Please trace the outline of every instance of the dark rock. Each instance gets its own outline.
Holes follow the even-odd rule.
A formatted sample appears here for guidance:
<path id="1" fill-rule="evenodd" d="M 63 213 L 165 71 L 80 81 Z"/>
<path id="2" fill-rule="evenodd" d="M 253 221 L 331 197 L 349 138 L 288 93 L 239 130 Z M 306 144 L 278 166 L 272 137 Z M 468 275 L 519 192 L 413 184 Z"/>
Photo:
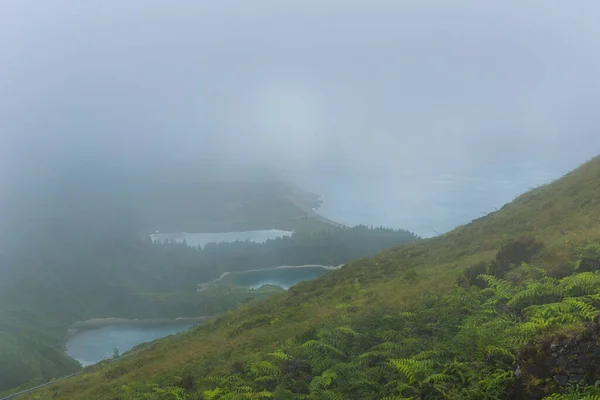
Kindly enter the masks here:
<path id="1" fill-rule="evenodd" d="M 571 362 L 567 356 L 562 356 L 556 360 L 557 362 L 557 366 L 562 370 L 564 370 L 568 368 Z"/>
<path id="2" fill-rule="evenodd" d="M 598 324 L 588 323 L 582 332 L 564 333 L 549 335 L 532 341 L 525 346 L 517 359 L 514 386 L 506 393 L 511 392 L 510 398 L 517 399 L 541 399 L 566 387 L 571 384 L 588 385 L 594 385 L 596 381 L 600 380 L 600 346 L 597 339 L 600 328 Z"/>
<path id="3" fill-rule="evenodd" d="M 584 368 L 578 367 L 571 367 L 569 370 L 570 375 L 576 374 L 581 375 L 585 374 L 586 370 Z"/>
<path id="4" fill-rule="evenodd" d="M 569 381 L 569 377 L 568 376 L 564 374 L 559 374 L 561 375 L 557 375 L 554 377 L 558 384 L 562 386 L 566 386 L 567 385 Z"/>

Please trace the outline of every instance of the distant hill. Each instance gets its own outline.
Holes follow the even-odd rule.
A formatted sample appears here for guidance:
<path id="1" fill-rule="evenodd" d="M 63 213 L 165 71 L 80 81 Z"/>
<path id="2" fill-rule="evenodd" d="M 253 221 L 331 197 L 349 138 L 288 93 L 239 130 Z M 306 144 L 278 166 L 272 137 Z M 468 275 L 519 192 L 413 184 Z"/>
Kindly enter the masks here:
<path id="1" fill-rule="evenodd" d="M 600 291 L 600 156 L 552 183 L 527 192 L 500 209 L 441 236 L 386 250 L 368 259 L 360 259 L 315 280 L 296 285 L 287 292 L 247 303 L 179 337 L 161 340 L 135 356 L 113 364 L 93 367 L 80 376 L 37 394 L 51 393 L 56 399 L 139 399 L 147 392 L 156 392 L 156 398 L 192 399 L 263 398 L 291 399 L 384 398 L 541 398 L 555 392 L 567 392 L 568 373 L 563 383 L 560 366 L 548 372 L 549 380 L 518 366 L 535 343 L 559 343 L 560 337 L 581 340 L 586 324 L 597 312 Z M 551 397 L 555 399 L 583 398 L 595 389 L 582 386 L 572 389 L 573 397 Z M 148 384 L 157 384 L 175 397 L 160 394 Z"/>
<path id="2" fill-rule="evenodd" d="M 235 172 L 210 166 L 196 172 L 176 170 L 172 168 L 135 170 L 112 166 L 106 163 L 85 162 L 80 160 L 58 166 L 15 175 L 14 180 L 6 183 L 0 205 L 0 233 L 4 232 L 10 241 L 19 232 L 26 236 L 40 225 L 48 226 L 48 222 L 56 221 L 63 226 L 67 223 L 80 230 L 113 230 L 115 235 L 132 233 L 144 238 L 158 230 L 162 232 L 221 232 L 272 229 L 307 231 L 340 225 L 317 214 L 312 210 L 320 205 L 319 196 L 291 185 L 267 171 L 250 169 Z"/>
<path id="3" fill-rule="evenodd" d="M 312 209 L 320 206 L 320 199 L 318 195 L 306 192 L 281 181 L 271 180 L 244 181 L 235 180 L 221 182 L 183 181 L 148 183 L 147 187 L 142 187 L 135 201 L 137 216 L 144 232 L 153 232 L 156 228 L 163 232 L 221 232 L 266 229 L 277 229 L 297 231 L 321 229 L 327 226 L 341 226 L 315 213 Z"/>

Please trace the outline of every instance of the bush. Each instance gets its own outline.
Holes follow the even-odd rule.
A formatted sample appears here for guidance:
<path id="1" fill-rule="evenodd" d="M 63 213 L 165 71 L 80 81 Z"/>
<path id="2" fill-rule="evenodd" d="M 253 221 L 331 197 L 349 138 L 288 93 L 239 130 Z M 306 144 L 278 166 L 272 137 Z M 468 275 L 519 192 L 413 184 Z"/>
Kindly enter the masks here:
<path id="1" fill-rule="evenodd" d="M 595 271 L 600 270 L 600 245 L 590 245 L 585 247 L 581 253 L 580 258 L 576 264 L 576 268 L 577 272 L 591 272 Z"/>
<path id="2" fill-rule="evenodd" d="M 487 273 L 488 264 L 484 262 L 479 263 L 471 266 L 466 269 L 463 276 L 458 279 L 458 284 L 463 287 L 468 287 L 474 285 L 480 288 L 485 288 L 487 285 L 485 281 L 479 278 L 480 275 Z"/>

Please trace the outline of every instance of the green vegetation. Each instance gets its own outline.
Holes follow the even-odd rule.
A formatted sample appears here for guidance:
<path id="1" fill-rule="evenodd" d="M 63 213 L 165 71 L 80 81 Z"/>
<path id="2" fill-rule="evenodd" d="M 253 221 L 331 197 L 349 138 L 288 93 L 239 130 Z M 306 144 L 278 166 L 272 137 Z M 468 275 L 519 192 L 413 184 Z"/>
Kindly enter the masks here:
<path id="1" fill-rule="evenodd" d="M 108 232 L 73 231 L 60 226 L 61 220 L 46 227 L 51 234 L 39 233 L 29 237 L 11 250 L 0 255 L 4 278 L 0 283 L 0 366 L 0 390 L 43 382 L 78 370 L 80 366 L 63 352 L 68 326 L 78 321 L 103 317 L 142 318 L 165 318 L 207 316 L 221 313 L 241 303 L 282 291 L 276 287 L 255 290 L 218 286 L 196 293 L 197 284 L 215 279 L 224 272 L 298 264 L 341 264 L 353 258 L 369 256 L 387 247 L 418 239 L 413 234 L 403 231 L 362 227 L 348 228 L 330 227 L 323 231 L 296 234 L 262 244 L 247 242 L 209 244 L 203 249 L 175 243 L 159 244 L 138 240 L 136 235 L 122 234 L 116 238 Z"/>
<path id="2" fill-rule="evenodd" d="M 132 357 L 86 370 L 82 375 L 36 393 L 37 398 L 76 399 L 100 398 L 123 399 L 331 398 L 498 398 L 522 393 L 525 398 L 593 398 L 599 395 L 586 379 L 574 385 L 546 382 L 544 373 L 563 374 L 563 370 L 537 372 L 519 363 L 526 359 L 537 360 L 527 352 L 538 343 L 554 343 L 565 335 L 576 341 L 584 337 L 599 304 L 600 276 L 596 271 L 600 226 L 600 156 L 553 183 L 533 190 L 495 212 L 442 236 L 386 250 L 371 258 L 357 260 L 318 279 L 296 285 L 287 292 L 248 302 L 178 337 L 161 340 Z"/>
<path id="3" fill-rule="evenodd" d="M 402 398 L 429 399 L 440 398 L 463 399 L 499 399 L 519 391 L 527 395 L 543 385 L 547 395 L 560 389 L 558 383 L 532 379 L 522 382 L 522 387 L 515 384 L 515 366 L 521 350 L 536 336 L 553 334 L 562 325 L 581 323 L 592 320 L 598 313 L 600 302 L 600 271 L 577 273 L 561 279 L 537 276 L 545 272 L 524 264 L 518 267 L 513 264 L 511 270 L 517 271 L 523 281 L 517 284 L 485 274 L 478 276 L 486 284 L 483 289 L 476 286 L 458 287 L 446 295 L 427 294 L 404 310 L 380 309 L 370 315 L 355 319 L 348 318 L 304 336 L 288 340 L 273 352 L 258 352 L 243 363 L 233 365 L 230 371 L 195 382 L 205 399 L 269 398 L 282 399 L 391 399 Z M 152 386 L 134 388 L 128 385 L 121 388 L 121 399 L 137 399 L 154 390 Z M 180 399 L 198 398 L 185 392 L 194 388 L 181 385 L 164 389 L 170 391 L 180 390 Z M 591 388 L 579 390 L 600 394 L 592 383 Z"/>
<path id="4" fill-rule="evenodd" d="M 300 265 L 315 264 L 333 266 L 341 264 L 360 258 L 369 257 L 387 248 L 397 245 L 415 241 L 420 238 L 409 231 L 380 228 L 370 228 L 363 225 L 359 225 L 352 228 L 331 227 L 322 230 L 307 232 L 299 232 L 292 235 L 269 240 L 264 243 L 242 242 L 207 244 L 203 250 L 197 249 L 202 265 L 211 266 L 205 270 L 214 274 L 203 280 L 213 279 L 224 272 L 240 271 L 253 269 L 274 267 L 284 265 Z"/>

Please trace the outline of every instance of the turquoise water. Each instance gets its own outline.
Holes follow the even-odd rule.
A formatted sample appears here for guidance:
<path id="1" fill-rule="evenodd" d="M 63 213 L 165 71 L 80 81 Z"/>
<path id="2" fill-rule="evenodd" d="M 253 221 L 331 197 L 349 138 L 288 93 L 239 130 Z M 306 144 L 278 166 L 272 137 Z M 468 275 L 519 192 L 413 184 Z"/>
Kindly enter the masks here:
<path id="1" fill-rule="evenodd" d="M 291 268 L 276 268 L 255 270 L 231 273 L 224 276 L 218 281 L 219 284 L 234 285 L 251 288 L 255 289 L 267 284 L 279 286 L 286 290 L 290 287 L 300 282 L 317 278 L 329 271 L 326 267 L 311 265 Z"/>
<path id="2" fill-rule="evenodd" d="M 119 353 L 124 353 L 140 343 L 148 342 L 186 330 L 195 325 L 195 322 L 174 322 L 172 323 L 142 324 L 120 324 L 110 325 L 100 328 L 90 330 L 79 333 L 70 338 L 66 345 L 67 349 L 67 354 L 78 361 L 84 366 L 91 365 L 103 360 L 112 358 L 114 349 L 118 349 Z"/>
<path id="3" fill-rule="evenodd" d="M 258 230 L 239 232 L 209 233 L 160 233 L 151 235 L 152 240 L 157 241 L 161 241 L 174 240 L 178 242 L 186 241 L 188 245 L 196 247 L 197 246 L 203 247 L 209 243 L 233 242 L 240 241 L 249 241 L 259 243 L 267 242 L 267 240 L 285 236 L 291 236 L 293 232 L 273 229 L 269 230 Z"/>
<path id="4" fill-rule="evenodd" d="M 141 343 L 148 342 L 184 331 L 195 325 L 195 322 L 172 322 L 168 323 L 138 323 L 116 324 L 86 331 L 77 334 L 70 338 L 66 346 L 68 355 L 77 360 L 84 366 L 91 365 L 103 360 L 112 358 L 114 349 L 118 349 L 119 353 L 123 353 Z M 328 272 L 327 267 L 309 265 L 292 268 L 277 268 L 257 270 L 227 274 L 213 283 L 230 285 L 232 284 L 244 287 L 257 288 L 269 284 L 277 285 L 286 289 L 300 282 L 316 278 Z"/>

